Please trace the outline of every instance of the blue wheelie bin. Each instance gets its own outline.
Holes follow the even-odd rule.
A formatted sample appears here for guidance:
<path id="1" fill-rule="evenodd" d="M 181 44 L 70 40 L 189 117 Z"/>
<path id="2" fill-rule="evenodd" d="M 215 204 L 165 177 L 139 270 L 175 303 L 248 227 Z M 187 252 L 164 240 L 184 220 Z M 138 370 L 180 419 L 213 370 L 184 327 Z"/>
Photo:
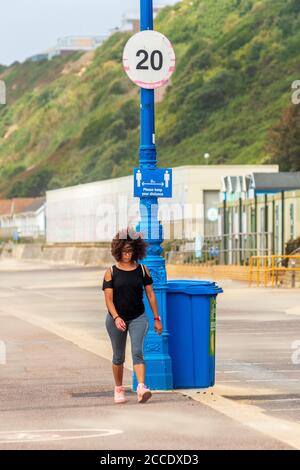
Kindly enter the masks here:
<path id="1" fill-rule="evenodd" d="M 213 386 L 215 382 L 215 352 L 216 330 L 216 296 L 224 291 L 214 283 L 216 282 L 200 280 L 171 280 L 167 282 L 167 324 L 169 335 L 169 351 L 172 361 L 172 367 L 174 388 L 205 388 Z"/>

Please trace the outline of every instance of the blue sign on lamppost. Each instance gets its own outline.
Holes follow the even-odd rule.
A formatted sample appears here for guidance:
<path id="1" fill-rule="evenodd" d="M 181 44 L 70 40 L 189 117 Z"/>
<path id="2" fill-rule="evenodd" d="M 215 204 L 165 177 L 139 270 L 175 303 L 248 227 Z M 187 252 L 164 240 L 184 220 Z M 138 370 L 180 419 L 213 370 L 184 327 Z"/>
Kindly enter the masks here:
<path id="1" fill-rule="evenodd" d="M 172 197 L 172 169 L 161 169 L 135 168 L 134 171 L 134 197 L 141 197 L 152 196 L 159 197 L 168 198 Z"/>
<path id="2" fill-rule="evenodd" d="M 158 197 L 172 197 L 172 170 L 168 168 L 157 168 L 155 137 L 155 116 L 154 89 L 166 84 L 175 69 L 175 55 L 171 44 L 165 36 L 153 30 L 153 0 L 140 0 L 141 32 L 130 38 L 124 49 L 123 58 L 124 68 L 130 79 L 141 88 L 141 97 L 140 116 L 141 120 L 140 139 L 140 166 L 134 170 L 134 196 L 140 197 L 140 211 L 141 217 L 137 230 L 142 232 L 148 245 L 147 256 L 144 262 L 149 268 L 154 281 L 153 287 L 156 295 L 159 312 L 165 329 L 160 337 L 154 332 L 153 317 L 148 302 L 145 296 L 145 305 L 150 327 L 144 343 L 144 348 L 146 367 L 146 383 L 152 390 L 173 389 L 172 367 L 168 349 L 168 336 L 166 318 L 166 295 L 167 283 L 165 261 L 162 255 L 163 229 L 158 217 Z M 133 381 L 133 389 L 137 386 L 135 375 Z"/>

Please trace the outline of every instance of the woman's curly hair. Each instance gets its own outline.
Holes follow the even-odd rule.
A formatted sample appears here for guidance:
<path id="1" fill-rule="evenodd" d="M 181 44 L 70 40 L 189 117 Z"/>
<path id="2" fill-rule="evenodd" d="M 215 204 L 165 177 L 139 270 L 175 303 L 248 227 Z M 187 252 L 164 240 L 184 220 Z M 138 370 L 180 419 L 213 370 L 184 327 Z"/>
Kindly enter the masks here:
<path id="1" fill-rule="evenodd" d="M 136 232 L 129 228 L 127 228 L 118 232 L 113 239 L 111 243 L 111 252 L 112 256 L 117 260 L 115 261 L 121 261 L 122 257 L 122 251 L 124 247 L 130 245 L 133 251 L 132 258 L 135 261 L 140 260 L 146 257 L 147 248 L 148 244 L 144 240 L 141 233 Z"/>

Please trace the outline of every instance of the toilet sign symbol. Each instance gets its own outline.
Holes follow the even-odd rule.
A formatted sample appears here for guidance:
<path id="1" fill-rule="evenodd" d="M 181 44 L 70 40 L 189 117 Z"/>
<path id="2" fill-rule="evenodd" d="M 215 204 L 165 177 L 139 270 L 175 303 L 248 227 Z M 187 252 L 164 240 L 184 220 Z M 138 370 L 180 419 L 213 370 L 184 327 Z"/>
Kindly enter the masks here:
<path id="1" fill-rule="evenodd" d="M 140 187 L 141 185 L 142 175 L 140 170 L 138 170 L 136 174 L 136 176 L 137 186 Z"/>
<path id="2" fill-rule="evenodd" d="M 172 169 L 168 168 L 157 168 L 153 169 L 143 168 L 134 168 L 134 197 L 157 197 L 172 198 Z"/>
<path id="3" fill-rule="evenodd" d="M 165 187 L 167 188 L 169 187 L 170 175 L 168 170 L 167 169 L 164 175 Z"/>

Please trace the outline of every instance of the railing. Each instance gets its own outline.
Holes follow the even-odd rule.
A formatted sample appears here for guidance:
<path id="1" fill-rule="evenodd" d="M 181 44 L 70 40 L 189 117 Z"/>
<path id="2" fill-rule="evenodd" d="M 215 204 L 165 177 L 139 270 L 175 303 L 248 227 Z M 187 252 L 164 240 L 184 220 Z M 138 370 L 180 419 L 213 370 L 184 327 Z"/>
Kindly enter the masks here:
<path id="1" fill-rule="evenodd" d="M 268 232 L 262 232 L 260 233 L 241 233 L 227 234 L 220 236 L 214 236 L 204 237 L 201 247 L 197 251 L 195 240 L 186 240 L 180 243 L 174 243 L 172 249 L 165 250 L 165 254 L 167 262 L 190 264 L 201 264 L 203 263 L 227 265 L 249 265 L 251 256 L 271 256 L 274 252 L 274 241 L 272 233 Z"/>
<path id="2" fill-rule="evenodd" d="M 1 227 L 0 230 L 0 239 L 7 240 L 11 239 L 16 240 L 22 238 L 29 238 L 36 239 L 40 237 L 44 237 L 45 236 L 45 232 L 40 230 L 39 226 L 33 225 L 35 226 L 30 226 L 19 228 L 21 227 Z"/>
<path id="3" fill-rule="evenodd" d="M 269 284 L 273 287 L 280 285 L 287 285 L 287 274 L 291 273 L 290 280 L 291 287 L 296 287 L 296 273 L 300 271 L 300 255 L 274 255 L 270 256 L 251 256 L 250 260 L 249 281 L 250 287 L 255 282 L 256 286 L 260 286 L 262 283 L 266 288 Z"/>

